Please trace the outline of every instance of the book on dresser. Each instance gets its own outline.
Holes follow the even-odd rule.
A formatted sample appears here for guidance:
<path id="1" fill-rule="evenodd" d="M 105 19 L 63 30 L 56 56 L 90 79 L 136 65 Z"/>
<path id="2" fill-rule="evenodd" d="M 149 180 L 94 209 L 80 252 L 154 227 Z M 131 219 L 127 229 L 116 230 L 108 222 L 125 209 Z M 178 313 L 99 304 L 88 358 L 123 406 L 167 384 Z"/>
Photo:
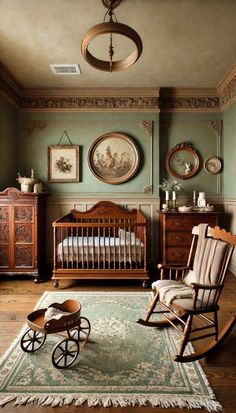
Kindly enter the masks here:
<path id="1" fill-rule="evenodd" d="M 193 227 L 202 223 L 207 223 L 213 227 L 219 225 L 221 212 L 211 211 L 213 212 L 202 212 L 196 211 L 184 213 L 176 211 L 159 211 L 160 247 L 160 254 L 157 262 L 165 264 L 186 265 L 187 263 L 192 238 L 192 234 L 191 232 Z"/>
<path id="2" fill-rule="evenodd" d="M 11 275 L 17 275 L 24 274 L 33 276 L 36 283 L 45 278 L 46 270 L 46 238 L 45 234 L 46 226 L 45 212 L 46 197 L 47 193 L 40 193 L 22 192 L 15 188 L 8 188 L 0 193 L 0 274 Z"/>

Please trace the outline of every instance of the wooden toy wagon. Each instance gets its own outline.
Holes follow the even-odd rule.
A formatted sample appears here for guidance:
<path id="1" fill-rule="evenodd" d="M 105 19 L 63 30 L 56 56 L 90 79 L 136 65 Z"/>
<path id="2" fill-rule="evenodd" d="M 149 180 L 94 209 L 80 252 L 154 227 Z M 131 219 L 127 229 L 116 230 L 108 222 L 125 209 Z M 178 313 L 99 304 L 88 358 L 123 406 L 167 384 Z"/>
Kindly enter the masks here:
<path id="1" fill-rule="evenodd" d="M 85 344 L 89 336 L 91 328 L 90 323 L 88 319 L 80 315 L 81 309 L 81 304 L 74 300 L 67 300 L 62 303 L 53 303 L 47 308 L 39 309 L 29 314 L 27 318 L 27 323 L 29 328 L 24 334 L 21 339 L 21 347 L 23 351 L 30 353 L 35 352 L 41 348 L 46 340 L 47 334 L 60 333 L 64 338 L 57 344 L 55 346 L 52 352 L 52 362 L 55 368 L 64 369 L 70 367 L 75 361 L 80 351 Z"/>

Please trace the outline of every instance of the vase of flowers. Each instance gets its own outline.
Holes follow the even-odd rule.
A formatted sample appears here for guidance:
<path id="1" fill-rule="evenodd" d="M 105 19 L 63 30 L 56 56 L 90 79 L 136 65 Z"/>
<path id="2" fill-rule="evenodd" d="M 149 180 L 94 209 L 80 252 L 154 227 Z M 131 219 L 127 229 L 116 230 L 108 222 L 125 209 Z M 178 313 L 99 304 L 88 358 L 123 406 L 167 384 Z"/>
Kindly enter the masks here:
<path id="1" fill-rule="evenodd" d="M 165 192 L 165 202 L 167 206 L 166 209 L 169 209 L 170 203 L 170 194 L 172 194 L 172 208 L 175 209 L 176 207 L 176 193 L 182 189 L 182 183 L 181 183 L 176 180 L 170 180 L 164 179 L 162 184 L 160 185 L 159 186 L 160 189 Z"/>

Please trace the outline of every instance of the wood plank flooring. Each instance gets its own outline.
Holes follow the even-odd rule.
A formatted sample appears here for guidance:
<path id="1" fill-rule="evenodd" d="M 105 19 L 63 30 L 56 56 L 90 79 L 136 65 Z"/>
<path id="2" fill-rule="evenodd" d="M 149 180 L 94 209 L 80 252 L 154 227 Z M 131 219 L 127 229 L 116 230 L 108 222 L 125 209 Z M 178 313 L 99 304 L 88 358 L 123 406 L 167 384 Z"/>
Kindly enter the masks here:
<path id="1" fill-rule="evenodd" d="M 14 277 L 1 277 L 0 282 L 0 355 L 2 355 L 9 346 L 20 330 L 25 321 L 27 314 L 31 312 L 41 295 L 45 291 L 55 290 L 51 281 L 35 285 L 32 278 Z M 207 358 L 203 359 L 201 363 L 207 376 L 211 386 L 216 395 L 218 401 L 222 404 L 224 413 L 236 413 L 236 327 L 230 335 L 225 341 L 220 348 Z M 22 413 L 31 413 L 33 409 L 35 413 L 76 413 L 91 413 L 92 409 L 96 413 L 149 413 L 154 411 L 156 413 L 179 413 L 184 411 L 184 409 L 174 408 L 169 409 L 145 407 L 109 408 L 98 407 L 91 409 L 85 405 L 81 407 L 76 407 L 70 406 L 62 408 L 58 407 L 22 406 L 13 407 L 12 402 L 3 407 L 3 413 L 21 412 Z M 91 282 L 61 281 L 60 286 L 60 290 L 71 291 L 101 290 L 134 291 L 143 290 L 141 283 L 130 281 L 119 283 L 114 281 L 109 282 L 107 281 Z M 236 276 L 228 274 L 224 290 L 220 302 L 220 329 L 232 314 L 236 314 Z M 186 410 L 192 413 L 198 413 L 203 410 L 196 409 Z"/>

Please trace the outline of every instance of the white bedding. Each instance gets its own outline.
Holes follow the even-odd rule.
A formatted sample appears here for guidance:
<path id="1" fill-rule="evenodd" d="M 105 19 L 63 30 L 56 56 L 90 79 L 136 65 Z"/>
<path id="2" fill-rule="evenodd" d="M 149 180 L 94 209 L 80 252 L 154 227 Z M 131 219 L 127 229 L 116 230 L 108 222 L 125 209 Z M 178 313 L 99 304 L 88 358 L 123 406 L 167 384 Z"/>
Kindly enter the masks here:
<path id="1" fill-rule="evenodd" d="M 135 237 L 133 232 L 129 238 L 123 239 L 119 237 L 68 237 L 58 244 L 57 250 L 57 254 L 59 261 L 93 261 L 97 262 L 98 260 L 103 261 L 118 261 L 122 262 L 127 261 L 127 262 L 136 261 L 141 262 L 143 255 L 143 244 L 140 239 Z"/>

